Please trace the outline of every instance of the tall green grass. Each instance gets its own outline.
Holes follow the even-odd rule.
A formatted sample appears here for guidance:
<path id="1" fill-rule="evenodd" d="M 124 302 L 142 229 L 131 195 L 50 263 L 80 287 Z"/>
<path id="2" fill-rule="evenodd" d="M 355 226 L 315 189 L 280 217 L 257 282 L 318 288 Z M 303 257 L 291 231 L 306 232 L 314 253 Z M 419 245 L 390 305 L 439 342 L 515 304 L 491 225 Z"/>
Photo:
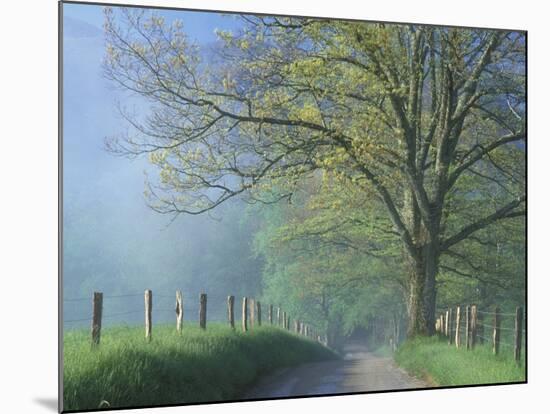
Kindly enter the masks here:
<path id="1" fill-rule="evenodd" d="M 219 401 L 238 398 L 247 386 L 261 375 L 278 368 L 304 362 L 336 358 L 336 354 L 315 342 L 280 329 L 267 326 L 254 329 L 245 334 L 221 324 L 210 324 L 207 330 L 185 326 L 183 335 L 178 335 L 172 326 L 158 326 L 154 327 L 152 343 L 145 343 L 143 327 L 116 327 L 105 329 L 102 334 L 100 347 L 91 349 L 88 330 L 66 331 L 64 338 L 64 411 L 97 409 L 102 401 L 107 401 L 110 407 L 144 406 Z"/>
<path id="2" fill-rule="evenodd" d="M 435 386 L 444 386 L 497 383 L 520 382 L 525 380 L 525 361 L 518 365 L 514 360 L 513 355 L 510 349 L 505 349 L 497 356 L 493 355 L 489 346 L 483 345 L 477 345 L 474 350 L 467 350 L 463 347 L 459 349 L 436 337 L 418 337 L 407 341 L 399 347 L 395 355 L 395 359 L 398 364 L 412 374 L 426 379 Z"/>

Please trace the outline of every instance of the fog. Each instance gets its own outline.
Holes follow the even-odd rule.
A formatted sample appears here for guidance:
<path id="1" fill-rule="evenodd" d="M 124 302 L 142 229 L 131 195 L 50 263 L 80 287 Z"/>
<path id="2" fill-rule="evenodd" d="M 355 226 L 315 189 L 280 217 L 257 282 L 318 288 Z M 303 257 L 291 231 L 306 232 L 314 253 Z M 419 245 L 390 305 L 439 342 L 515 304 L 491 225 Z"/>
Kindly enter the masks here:
<path id="1" fill-rule="evenodd" d="M 146 159 L 131 160 L 114 156 L 104 149 L 104 137 L 125 132 L 126 124 L 117 114 L 116 101 L 128 100 L 128 96 L 117 90 L 103 78 L 101 64 L 104 48 L 100 8 L 66 7 L 64 20 L 63 145 L 63 290 L 65 327 L 88 326 L 91 313 L 91 298 L 94 290 L 104 293 L 104 323 L 143 322 L 143 290 L 152 288 L 155 320 L 172 320 L 175 290 L 180 289 L 184 294 L 185 319 L 197 319 L 199 293 L 207 293 L 209 320 L 225 318 L 225 302 L 227 295 L 257 295 L 260 290 L 261 259 L 254 257 L 251 248 L 252 234 L 255 218 L 246 204 L 238 201 L 230 203 L 211 215 L 178 217 L 175 221 L 148 208 L 143 194 L 145 174 L 152 172 Z M 187 22 L 188 30 L 206 40 L 213 40 L 214 23 L 222 25 L 225 20 L 209 20 L 211 26 L 205 27 L 199 16 Z M 133 105 L 143 104 L 136 98 L 130 98 Z"/>

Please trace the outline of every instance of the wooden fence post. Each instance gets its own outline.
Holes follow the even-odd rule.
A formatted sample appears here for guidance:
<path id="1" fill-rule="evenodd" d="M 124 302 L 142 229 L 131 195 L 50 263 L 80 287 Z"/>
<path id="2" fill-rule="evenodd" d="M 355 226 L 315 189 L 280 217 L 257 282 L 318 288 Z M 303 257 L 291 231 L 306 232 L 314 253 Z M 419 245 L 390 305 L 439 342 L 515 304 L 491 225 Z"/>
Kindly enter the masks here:
<path id="1" fill-rule="evenodd" d="M 497 305 L 495 308 L 494 318 L 493 329 L 493 354 L 498 355 L 500 347 L 500 330 L 501 320 L 500 309 Z"/>
<path id="2" fill-rule="evenodd" d="M 517 307 L 516 310 L 515 320 L 514 351 L 514 355 L 515 361 L 519 364 L 521 360 L 522 333 L 523 331 L 522 325 L 523 323 L 523 311 L 522 307 Z"/>
<path id="3" fill-rule="evenodd" d="M 201 293 L 200 296 L 199 318 L 199 325 L 201 329 L 206 329 L 207 311 L 207 296 L 205 293 Z"/>
<path id="4" fill-rule="evenodd" d="M 460 327 L 461 317 L 460 310 L 461 310 L 460 306 L 457 306 L 456 311 L 456 323 L 455 340 L 455 344 L 458 349 L 460 346 Z"/>
<path id="5" fill-rule="evenodd" d="M 471 336 L 470 334 L 471 340 L 471 348 L 474 349 L 476 344 L 477 330 L 477 306 L 472 304 L 471 309 Z"/>
<path id="6" fill-rule="evenodd" d="M 255 306 L 255 301 L 253 298 L 249 298 L 249 315 L 250 313 L 249 322 L 250 328 L 252 328 L 254 326 L 255 322 L 255 310 L 256 304 Z"/>
<path id="7" fill-rule="evenodd" d="M 449 313 L 448 309 L 445 313 L 445 333 L 444 331 L 445 336 L 448 336 L 449 334 Z"/>
<path id="8" fill-rule="evenodd" d="M 102 319 L 102 310 L 103 296 L 102 292 L 94 292 L 93 295 L 92 318 L 91 330 L 92 346 L 96 346 L 100 344 L 100 339 Z"/>
<path id="9" fill-rule="evenodd" d="M 471 319 L 470 310 L 470 306 L 466 306 L 465 319 L 466 324 L 465 331 L 465 340 L 466 348 L 470 350 L 470 340 L 471 334 L 470 327 Z"/>
<path id="10" fill-rule="evenodd" d="M 145 290 L 144 298 L 145 304 L 145 337 L 147 341 L 152 341 L 152 291 L 148 289 L 149 290 Z"/>
<path id="11" fill-rule="evenodd" d="M 289 330 L 290 330 L 290 315 L 287 315 L 286 329 Z"/>
<path id="12" fill-rule="evenodd" d="M 453 333 L 453 309 L 451 308 L 449 308 L 449 318 L 448 337 L 448 344 L 451 345 L 452 345 L 455 339 Z"/>
<path id="13" fill-rule="evenodd" d="M 268 308 L 268 319 L 271 326 L 273 323 L 273 306 L 271 303 Z"/>
<path id="14" fill-rule="evenodd" d="M 257 325 L 260 326 L 261 326 L 261 303 L 260 301 L 256 301 L 256 315 Z"/>
<path id="15" fill-rule="evenodd" d="M 179 289 L 176 292 L 176 305 L 175 309 L 176 313 L 176 329 L 179 334 L 183 333 L 182 332 L 183 314 L 183 302 L 182 293 Z"/>
<path id="16" fill-rule="evenodd" d="M 277 308 L 277 326 L 281 327 L 281 310 L 280 306 L 278 307 Z"/>
<path id="17" fill-rule="evenodd" d="M 282 320 L 283 324 L 282 326 L 284 330 L 285 329 L 287 328 L 286 324 L 287 322 L 287 318 L 286 311 L 284 311 L 282 312 L 283 322 Z"/>
<path id="18" fill-rule="evenodd" d="M 242 328 L 243 332 L 246 332 L 248 329 L 247 319 L 248 317 L 248 308 L 247 310 L 248 305 L 248 301 L 247 297 L 243 297 L 242 304 Z"/>
<path id="19" fill-rule="evenodd" d="M 235 330 L 234 317 L 234 296 L 230 295 L 227 299 L 228 313 L 228 320 L 231 328 Z"/>
<path id="20" fill-rule="evenodd" d="M 298 320 L 294 320 L 294 331 L 297 333 L 299 333 L 300 322 Z"/>

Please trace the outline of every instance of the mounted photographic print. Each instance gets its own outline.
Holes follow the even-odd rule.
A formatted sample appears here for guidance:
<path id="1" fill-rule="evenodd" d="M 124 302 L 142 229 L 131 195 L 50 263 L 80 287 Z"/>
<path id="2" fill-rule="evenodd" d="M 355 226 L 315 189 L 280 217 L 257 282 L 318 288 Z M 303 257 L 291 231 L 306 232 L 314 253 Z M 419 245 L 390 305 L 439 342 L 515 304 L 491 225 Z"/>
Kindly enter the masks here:
<path id="1" fill-rule="evenodd" d="M 526 38 L 525 31 L 115 5 L 68 2 L 60 3 L 61 148 L 60 179 L 60 410 L 67 412 L 320 396 L 526 382 Z"/>

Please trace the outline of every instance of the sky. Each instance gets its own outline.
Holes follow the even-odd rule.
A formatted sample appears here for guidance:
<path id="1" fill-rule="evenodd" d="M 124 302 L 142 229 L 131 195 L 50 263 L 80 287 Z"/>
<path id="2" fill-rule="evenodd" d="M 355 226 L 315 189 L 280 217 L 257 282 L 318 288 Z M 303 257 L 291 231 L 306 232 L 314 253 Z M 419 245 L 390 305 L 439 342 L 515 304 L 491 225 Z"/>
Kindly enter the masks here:
<path id="1" fill-rule="evenodd" d="M 129 160 L 108 154 L 104 148 L 104 138 L 125 132 L 127 126 L 117 113 L 116 101 L 144 107 L 145 103 L 118 90 L 102 76 L 101 64 L 104 53 L 102 6 L 83 4 L 63 4 L 63 269 L 64 300 L 68 300 L 64 308 L 65 320 L 78 320 L 88 316 L 88 299 L 95 290 L 104 291 L 105 295 L 140 292 L 151 287 L 157 292 L 173 292 L 176 287 L 174 271 L 188 272 L 182 279 L 195 280 L 196 289 L 208 286 L 216 261 L 208 247 L 219 241 L 220 235 L 233 233 L 232 223 L 220 216 L 216 221 L 206 217 L 181 217 L 171 224 L 169 218 L 154 212 L 147 207 L 143 194 L 145 178 L 144 173 L 152 170 L 146 159 Z M 199 46 L 216 42 L 215 29 L 229 30 L 237 26 L 234 17 L 213 13 L 178 11 L 161 11 L 166 20 L 180 18 L 188 36 L 195 39 Z M 207 264 L 211 264 L 209 274 L 201 273 Z M 236 268 L 238 273 L 239 257 L 233 253 Z M 119 308 L 126 309 L 129 303 L 122 303 Z M 113 314 L 115 307 L 106 311 Z M 84 298 L 83 302 L 70 300 Z"/>
<path id="2" fill-rule="evenodd" d="M 223 13 L 193 11 L 173 10 L 158 9 L 154 11 L 168 19 L 179 19 L 183 22 L 186 33 L 202 44 L 215 41 L 216 37 L 214 32 L 216 28 L 220 29 L 227 30 L 237 27 L 234 16 L 221 14 Z M 68 3 L 63 5 L 63 11 L 64 17 L 68 17 L 72 19 L 77 19 L 95 27 L 100 30 L 103 23 L 103 7 L 98 5 Z"/>

